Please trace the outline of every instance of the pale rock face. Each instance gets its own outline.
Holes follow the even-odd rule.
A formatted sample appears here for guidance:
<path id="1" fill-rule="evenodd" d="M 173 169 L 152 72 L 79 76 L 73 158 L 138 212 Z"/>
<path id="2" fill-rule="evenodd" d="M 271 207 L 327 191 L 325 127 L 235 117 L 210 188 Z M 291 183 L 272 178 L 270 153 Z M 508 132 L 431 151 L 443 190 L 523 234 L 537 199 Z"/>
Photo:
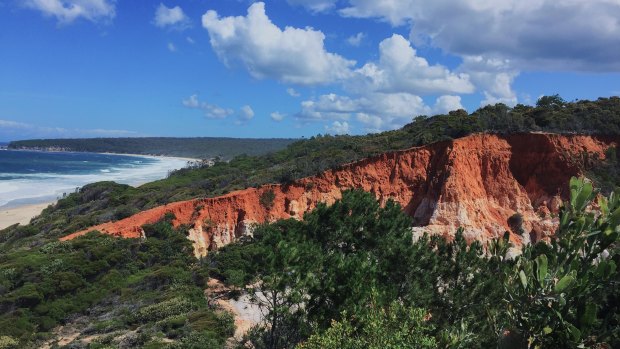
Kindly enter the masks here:
<path id="1" fill-rule="evenodd" d="M 475 240 L 484 242 L 510 232 L 510 239 L 517 246 L 547 238 L 555 232 L 558 222 L 554 216 L 568 195 L 568 182 L 571 176 L 583 175 L 583 170 L 570 159 L 588 153 L 603 159 L 608 148 L 619 143 L 619 139 L 574 135 L 532 134 L 505 135 L 477 134 L 462 138 L 380 155 L 348 164 L 313 177 L 304 178 L 287 185 L 269 185 L 237 191 L 218 197 L 177 202 L 151 209 L 119 221 L 101 224 L 61 238 L 70 239 L 94 230 L 120 237 L 138 238 L 143 235 L 142 226 L 159 220 L 168 212 L 175 214 L 174 225 L 190 225 L 188 238 L 193 241 L 196 256 L 204 256 L 211 250 L 224 246 L 243 236 L 251 235 L 255 224 L 289 218 L 302 219 L 304 214 L 312 210 L 320 203 L 332 204 L 342 197 L 342 190 L 357 188 L 370 192 L 384 205 L 390 198 L 399 203 L 405 212 L 414 218 L 414 239 L 425 233 L 452 238 L 459 227 L 464 228 L 464 236 L 469 243 Z M 512 231 L 507 220 L 516 213 L 522 214 L 524 235 Z M 267 208 L 260 204 L 261 196 L 270 191 L 275 194 L 273 205 Z"/>

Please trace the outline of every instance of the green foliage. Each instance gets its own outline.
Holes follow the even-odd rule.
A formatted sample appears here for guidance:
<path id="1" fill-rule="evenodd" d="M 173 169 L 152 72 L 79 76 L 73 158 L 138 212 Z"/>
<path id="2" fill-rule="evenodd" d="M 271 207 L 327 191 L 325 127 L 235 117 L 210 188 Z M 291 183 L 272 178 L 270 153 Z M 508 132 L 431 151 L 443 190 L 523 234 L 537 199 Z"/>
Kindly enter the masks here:
<path id="1" fill-rule="evenodd" d="M 396 305 L 404 312 L 415 311 L 429 317 L 423 322 L 412 322 L 407 328 L 435 342 L 435 346 L 451 348 L 498 347 L 505 348 L 534 348 L 617 347 L 620 343 L 619 272 L 620 199 L 613 194 L 596 202 L 600 212 L 590 210 L 596 193 L 591 184 L 574 178 L 570 183 L 571 197 L 560 213 L 558 231 L 551 241 L 524 246 L 521 256 L 506 258 L 510 243 L 508 234 L 485 245 L 475 242 L 468 245 L 459 230 L 453 240 L 423 236 L 411 243 L 410 220 L 395 203 L 389 202 L 382 209 L 370 194 L 354 191 L 345 192 L 342 199 L 329 207 L 322 205 L 304 217 L 304 221 L 285 220 L 261 226 L 255 231 L 254 239 L 231 245 L 209 257 L 214 275 L 233 275 L 233 268 L 244 278 L 242 284 L 254 284 L 248 290 L 267 313 L 266 323 L 254 329 L 248 339 L 259 348 L 291 348 L 310 337 L 308 347 L 347 347 L 404 345 L 398 332 L 406 328 L 392 328 L 388 319 L 406 319 L 406 315 L 390 309 Z M 368 334 L 369 328 L 384 328 Z M 366 320 L 373 318 L 372 327 Z"/>
<path id="2" fill-rule="evenodd" d="M 270 210 L 273 205 L 275 198 L 275 194 L 273 190 L 268 190 L 261 194 L 260 199 L 259 197 L 259 202 L 265 209 Z"/>
<path id="3" fill-rule="evenodd" d="M 407 309 L 424 309 L 431 314 L 432 335 L 442 347 L 466 346 L 494 347 L 510 338 L 563 347 L 594 343 L 618 345 L 618 279 L 617 226 L 620 215 L 616 195 L 598 203 L 606 215 L 592 217 L 587 208 L 594 190 L 573 180 L 571 201 L 563 212 L 558 240 L 526 247 L 520 257 L 507 261 L 508 238 L 493 240 L 486 247 L 478 243 L 467 245 L 461 233 L 452 241 L 424 236 L 411 245 L 410 220 L 391 202 L 384 208 L 361 194 L 349 194 L 331 208 L 322 206 L 306 217 L 306 222 L 284 221 L 260 227 L 254 239 L 226 247 L 207 259 L 211 274 L 240 288 L 262 279 L 251 292 L 278 296 L 261 301 L 275 316 L 264 343 L 272 343 L 275 336 L 285 336 L 289 346 L 311 334 L 311 327 L 325 332 L 333 320 L 355 322 L 372 301 L 382 310 L 397 300 Z M 56 243 L 55 238 L 102 222 L 122 218 L 136 211 L 179 200 L 220 195 L 229 191 L 308 176 L 362 158 L 437 141 L 445 141 L 477 132 L 516 132 L 537 131 L 620 135 L 620 97 L 602 98 L 595 101 L 564 102 L 557 95 L 541 99 L 535 107 L 520 105 L 511 108 L 502 104 L 482 108 L 469 115 L 464 110 L 431 117 L 418 117 L 402 129 L 363 136 L 319 136 L 289 144 L 284 150 L 258 156 L 241 155 L 208 168 L 187 169 L 170 174 L 169 178 L 134 188 L 109 182 L 87 185 L 46 210 L 28 226 L 14 226 L 0 232 L 0 335 L 9 336 L 22 343 L 30 343 L 73 315 L 116 301 L 123 303 L 122 326 L 144 326 L 151 329 L 143 334 L 175 337 L 176 345 L 192 346 L 190 338 L 204 345 L 221 342 L 221 332 L 210 332 L 188 318 L 183 326 L 181 313 L 155 320 L 134 318 L 142 308 L 180 297 L 191 301 L 191 315 L 206 308 L 202 292 L 205 275 L 191 256 L 192 249 L 183 232 L 177 232 L 164 222 L 145 228 L 147 240 L 118 240 L 91 234 L 67 243 Z M 618 157 L 614 147 L 607 152 L 606 160 L 586 169 L 608 194 L 619 182 Z M 161 345 L 144 337 L 134 343 L 155 346 Z M 509 307 L 511 296 L 519 306 Z M 541 324 L 548 320 L 558 329 Z M 554 308 L 562 317 L 548 314 Z M 351 319 L 340 318 L 345 311 Z"/>
<path id="4" fill-rule="evenodd" d="M 0 349 L 15 349 L 19 347 L 19 342 L 13 338 L 8 336 L 0 336 Z"/>
<path id="5" fill-rule="evenodd" d="M 172 317 L 181 314 L 187 313 L 195 307 L 189 299 L 182 297 L 176 297 L 165 301 L 156 303 L 142 308 L 136 313 L 136 320 L 144 322 L 155 321 Z"/>
<path id="6" fill-rule="evenodd" d="M 19 241 L 20 246 L 49 237 L 56 237 L 104 222 L 123 218 L 138 210 L 143 210 L 175 201 L 222 195 L 231 191 L 271 183 L 287 183 L 295 179 L 309 176 L 360 159 L 388 152 L 439 141 L 445 141 L 478 132 L 491 132 L 506 133 L 536 131 L 580 133 L 594 133 L 612 135 L 620 135 L 620 98 L 612 97 L 589 101 L 566 102 L 559 108 L 556 103 L 544 103 L 535 107 L 520 105 L 511 108 L 505 105 L 486 106 L 468 115 L 463 110 L 430 117 L 418 116 L 409 124 L 398 130 L 360 136 L 318 136 L 290 143 L 283 149 L 261 155 L 239 155 L 227 162 L 221 161 L 211 167 L 189 168 L 174 172 L 166 179 L 142 185 L 139 189 L 107 182 L 88 185 L 62 199 L 33 222 L 35 229 L 24 227 L 14 227 L 0 234 L 0 241 Z M 596 177 L 605 181 L 605 194 L 620 182 L 618 165 L 597 166 Z M 9 249 L 16 246 L 4 245 Z"/>
<path id="7" fill-rule="evenodd" d="M 332 321 L 331 325 L 325 332 L 311 336 L 305 343 L 300 344 L 297 348 L 302 349 L 388 349 L 411 348 L 437 348 L 438 344 L 432 336 L 432 326 L 425 318 L 426 314 L 422 309 L 407 308 L 397 302 L 393 302 L 388 308 L 378 308 L 373 305 L 361 318 L 353 319 L 344 314 L 341 321 Z"/>
<path id="8" fill-rule="evenodd" d="M 612 146 L 607 149 L 605 153 L 605 161 L 597 161 L 590 167 L 586 167 L 587 174 L 586 176 L 594 181 L 600 188 L 601 193 L 608 195 L 618 187 L 620 186 L 620 157 L 616 146 Z"/>
<path id="9" fill-rule="evenodd" d="M 564 206 L 560 215 L 560 226 L 552 242 L 525 248 L 522 257 L 518 258 L 506 281 L 504 300 L 511 330 L 518 334 L 531 347 L 566 347 L 589 346 L 599 343 L 620 344 L 617 290 L 620 283 L 617 267 L 619 261 L 618 246 L 620 227 L 620 200 L 613 194 L 608 198 L 600 197 L 597 203 L 600 213 L 585 209 L 594 203 L 595 193 L 591 183 L 574 178 L 570 182 L 570 201 Z"/>
<path id="10" fill-rule="evenodd" d="M 14 141 L 8 144 L 8 149 L 61 149 L 80 152 L 113 153 L 124 154 L 122 153 L 186 157 L 207 159 L 216 157 L 226 160 L 242 154 L 253 155 L 259 155 L 279 150 L 294 142 L 294 139 L 274 139 L 236 138 L 208 137 L 184 138 L 158 137 L 132 138 L 102 138 L 80 139 L 43 139 Z"/>
<path id="11" fill-rule="evenodd" d="M 32 249 L 11 251 L 0 256 L 0 273 L 5 277 L 0 280 L 0 337 L 9 344 L 11 338 L 18 342 L 18 347 L 33 346 L 39 339 L 47 337 L 53 329 L 79 314 L 103 313 L 115 320 L 95 322 L 86 332 L 93 334 L 140 328 L 140 336 L 131 342 L 133 346 L 144 346 L 159 332 L 162 336 L 182 342 L 188 337 L 195 336 L 207 338 L 212 347 L 221 347 L 232 331 L 233 321 L 229 316 L 217 314 L 208 307 L 203 295 L 205 284 L 197 261 L 192 256 L 193 247 L 184 232 L 173 229 L 169 222 L 164 221 L 144 227 L 146 239 L 120 239 L 94 233 L 66 242 L 53 241 Z M 207 318 L 211 319 L 208 327 L 194 325 Z"/>

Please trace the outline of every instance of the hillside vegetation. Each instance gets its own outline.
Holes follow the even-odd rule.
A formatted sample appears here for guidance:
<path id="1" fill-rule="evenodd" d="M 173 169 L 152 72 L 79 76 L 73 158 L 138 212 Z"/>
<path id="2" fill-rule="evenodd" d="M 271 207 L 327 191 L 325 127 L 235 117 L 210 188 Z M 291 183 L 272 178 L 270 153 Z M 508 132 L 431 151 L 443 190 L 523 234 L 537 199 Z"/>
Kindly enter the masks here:
<path id="1" fill-rule="evenodd" d="M 618 196 L 610 196 L 607 202 L 608 214 L 601 218 L 585 212 L 583 204 L 591 201 L 593 193 L 584 182 L 572 182 L 576 197 L 565 207 L 559 239 L 549 245 L 539 244 L 527 248 L 519 259 L 505 260 L 506 240 L 498 240 L 488 247 L 493 254 L 482 259 L 483 247 L 476 243 L 467 247 L 461 237 L 450 243 L 436 238 L 424 238 L 411 246 L 408 231 L 411 222 L 393 203 L 382 209 L 369 196 L 354 192 L 333 208 L 322 207 L 307 216 L 306 222 L 284 221 L 261 227 L 254 240 L 233 244 L 203 261 L 193 259 L 185 228 L 171 229 L 170 218 L 146 228 L 147 239 L 123 240 L 92 234 L 61 244 L 56 238 L 105 221 L 122 219 L 138 211 L 178 200 L 216 195 L 266 183 L 290 181 L 369 156 L 480 132 L 573 132 L 618 135 L 620 131 L 620 97 L 567 103 L 556 96 L 541 98 L 537 106 L 488 106 L 468 115 L 465 111 L 418 118 L 401 129 L 363 136 L 318 136 L 292 143 L 282 150 L 258 156 L 240 156 L 214 166 L 179 170 L 162 180 L 135 188 L 106 181 L 87 185 L 51 206 L 27 226 L 14 226 L 0 231 L 0 348 L 36 347 L 55 335 L 58 324 L 77 329 L 83 338 L 94 336 L 97 340 L 71 344 L 75 348 L 129 347 L 218 348 L 232 332 L 232 320 L 221 310 L 209 307 L 201 291 L 209 274 L 239 288 L 259 278 L 265 290 L 280 292 L 272 316 L 277 327 L 254 329 L 252 339 L 259 347 L 286 348 L 298 345 L 307 348 L 398 348 L 414 342 L 457 348 L 493 347 L 508 333 L 520 344 L 530 342 L 533 347 L 572 347 L 582 345 L 607 349 L 618 344 L 618 219 Z M 596 163 L 588 170 L 609 189 L 620 183 L 617 151 L 610 148 L 610 161 Z M 598 253 L 606 248 L 609 262 L 602 263 Z M 302 314 L 294 312 L 300 302 L 307 304 Z"/>
<path id="2" fill-rule="evenodd" d="M 39 150 L 54 149 L 60 149 L 68 151 L 129 154 L 156 155 L 207 159 L 219 157 L 224 160 L 228 160 L 238 155 L 244 154 L 249 155 L 259 155 L 279 150 L 284 148 L 296 140 L 292 139 L 261 139 L 239 138 L 203 137 L 191 138 L 157 137 L 141 137 L 139 138 L 102 138 L 80 139 L 41 139 L 14 141 L 9 143 L 8 149 L 35 149 Z"/>
<path id="3" fill-rule="evenodd" d="M 317 174 L 328 169 L 353 161 L 387 152 L 465 136 L 477 132 L 495 132 L 512 133 L 533 131 L 540 132 L 551 132 L 590 133 L 616 135 L 620 134 L 620 97 L 601 98 L 596 101 L 581 101 L 568 103 L 556 96 L 542 97 L 536 107 L 520 105 L 510 108 L 502 104 L 482 108 L 469 115 L 463 110 L 430 117 L 418 117 L 411 123 L 398 130 L 360 136 L 338 136 L 322 135 L 295 142 L 280 151 L 258 156 L 240 155 L 228 162 L 219 162 L 211 167 L 181 169 L 171 174 L 168 178 L 143 185 L 139 188 L 105 182 L 88 185 L 48 210 L 35 223 L 44 235 L 56 237 L 107 221 L 121 219 L 139 211 L 171 202 L 201 197 L 213 197 L 235 190 L 258 186 L 268 183 L 285 183 L 295 179 Z M 605 193 L 613 188 L 618 166 L 617 162 L 613 164 L 602 164 L 590 170 L 604 169 L 596 174 L 604 183 Z"/>
<path id="4" fill-rule="evenodd" d="M 255 328 L 246 339 L 257 348 L 374 348 L 616 348 L 620 346 L 620 271 L 620 197 L 598 198 L 599 215 L 585 209 L 596 199 L 592 184 L 573 178 L 570 183 L 571 197 L 560 213 L 560 226 L 551 241 L 524 246 L 521 256 L 507 259 L 509 244 L 508 234 L 484 246 L 478 241 L 468 246 L 460 233 L 450 242 L 438 236 L 424 236 L 412 243 L 411 220 L 398 205 L 390 201 L 382 208 L 371 194 L 358 191 L 345 192 L 342 199 L 331 206 L 320 205 L 300 221 L 290 219 L 260 226 L 251 238 L 226 246 L 210 257 L 211 274 L 254 295 L 265 294 L 273 297 L 255 297 L 266 313 L 266 323 Z"/>

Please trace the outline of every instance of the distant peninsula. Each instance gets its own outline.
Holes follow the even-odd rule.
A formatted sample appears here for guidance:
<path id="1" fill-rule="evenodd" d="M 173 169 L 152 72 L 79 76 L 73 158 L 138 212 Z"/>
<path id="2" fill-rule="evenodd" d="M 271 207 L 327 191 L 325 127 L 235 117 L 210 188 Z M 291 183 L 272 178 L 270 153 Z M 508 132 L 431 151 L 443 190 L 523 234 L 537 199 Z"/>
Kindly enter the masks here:
<path id="1" fill-rule="evenodd" d="M 163 137 L 140 137 L 138 138 L 100 138 L 78 139 L 38 139 L 13 141 L 8 144 L 8 149 L 19 150 L 62 151 L 109 153 L 150 155 L 209 159 L 217 157 L 223 160 L 228 160 L 238 155 L 244 154 L 252 156 L 264 154 L 282 149 L 298 140 L 277 138 L 263 139 L 241 138 L 209 137 L 183 138 Z"/>

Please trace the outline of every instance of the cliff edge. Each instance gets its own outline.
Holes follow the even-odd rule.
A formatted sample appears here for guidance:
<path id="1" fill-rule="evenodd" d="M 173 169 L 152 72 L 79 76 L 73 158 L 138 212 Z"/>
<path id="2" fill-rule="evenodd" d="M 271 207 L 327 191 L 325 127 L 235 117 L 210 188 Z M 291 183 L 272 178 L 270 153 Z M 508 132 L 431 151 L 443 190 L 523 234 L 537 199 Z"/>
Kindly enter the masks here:
<path id="1" fill-rule="evenodd" d="M 276 184 L 236 191 L 219 197 L 197 199 L 172 203 L 144 211 L 122 220 L 102 224 L 65 236 L 60 240 L 68 240 L 94 230 L 119 237 L 136 238 L 143 236 L 142 226 L 159 220 L 169 213 L 175 214 L 173 225 L 189 225 L 189 238 L 194 242 L 195 256 L 204 256 L 210 250 L 223 246 L 246 234 L 251 234 L 253 224 L 289 218 L 300 219 L 320 202 L 330 204 L 340 198 L 343 190 L 357 187 L 373 194 L 383 203 L 390 199 L 397 201 L 414 220 L 414 234 L 425 232 L 451 237 L 459 226 L 463 228 L 467 241 L 479 240 L 483 241 L 500 236 L 506 231 L 510 232 L 512 241 L 519 244 L 532 240 L 542 239 L 553 233 L 557 224 L 554 214 L 568 194 L 567 184 L 571 176 L 581 176 L 586 165 L 593 159 L 605 159 L 605 150 L 620 143 L 620 139 L 606 137 L 529 133 L 511 135 L 477 134 L 457 139 L 385 154 L 351 163 L 315 176 L 301 179 L 288 184 Z"/>

